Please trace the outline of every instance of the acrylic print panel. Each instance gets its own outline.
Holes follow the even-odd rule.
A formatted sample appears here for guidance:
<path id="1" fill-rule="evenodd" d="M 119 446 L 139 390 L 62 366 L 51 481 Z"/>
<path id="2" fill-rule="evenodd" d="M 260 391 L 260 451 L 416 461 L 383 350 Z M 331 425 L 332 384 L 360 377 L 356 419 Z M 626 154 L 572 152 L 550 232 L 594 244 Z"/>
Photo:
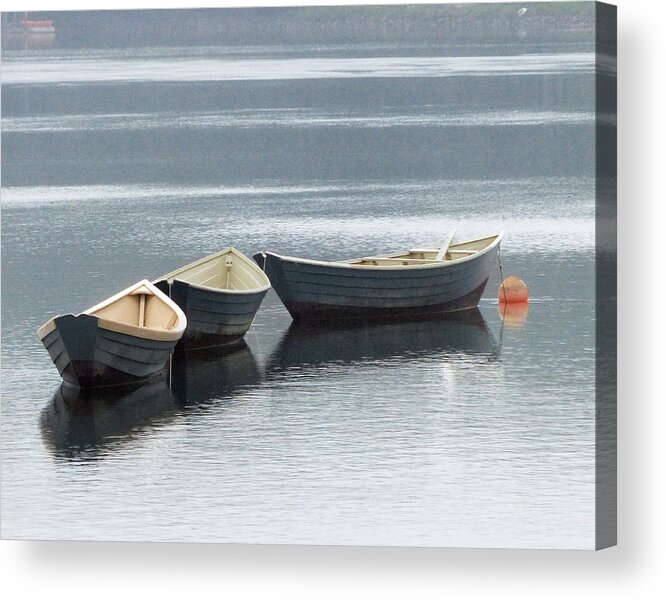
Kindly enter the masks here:
<path id="1" fill-rule="evenodd" d="M 615 7 L 589 2 L 552 3 L 3 13 L 2 21 L 2 537 L 23 539 L 100 540 L 592 549 L 615 544 Z M 174 353 L 156 379 L 132 388 L 77 389 L 65 385 L 35 333 L 53 315 L 81 311 L 144 278 L 151 280 L 232 244 L 247 256 L 263 251 L 330 262 L 422 247 L 437 248 L 455 228 L 454 243 L 501 232 L 501 273 L 525 280 L 530 303 L 499 307 L 500 269 L 495 258 L 477 308 L 457 312 L 364 321 L 341 319 L 315 324 L 294 321 L 275 291 L 270 289 L 242 343 L 233 348 Z"/>

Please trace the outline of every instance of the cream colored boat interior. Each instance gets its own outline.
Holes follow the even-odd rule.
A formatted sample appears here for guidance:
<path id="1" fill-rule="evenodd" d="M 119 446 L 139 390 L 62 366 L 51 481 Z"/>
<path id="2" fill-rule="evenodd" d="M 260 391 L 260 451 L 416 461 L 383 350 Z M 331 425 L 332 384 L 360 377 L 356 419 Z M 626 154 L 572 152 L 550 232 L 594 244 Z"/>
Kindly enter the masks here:
<path id="1" fill-rule="evenodd" d="M 413 265 L 422 264 L 435 264 L 443 262 L 452 262 L 475 254 L 485 249 L 495 242 L 501 234 L 461 242 L 453 243 L 454 230 L 438 248 L 417 248 L 405 251 L 342 261 L 337 261 L 349 264 L 376 266 Z"/>
<path id="2" fill-rule="evenodd" d="M 143 280 L 88 309 L 81 314 L 97 317 L 100 328 L 154 340 L 172 341 L 180 339 L 187 325 L 187 318 L 180 308 L 149 281 Z M 39 328 L 37 333 L 41 340 L 57 328 L 58 317 L 53 317 Z"/>
<path id="3" fill-rule="evenodd" d="M 233 248 L 228 248 L 218 253 L 185 266 L 160 278 L 171 282 L 175 279 L 194 285 L 220 290 L 233 291 L 258 291 L 270 288 L 270 283 L 264 272 L 252 261 Z"/>
<path id="4" fill-rule="evenodd" d="M 91 308 L 85 313 L 106 320 L 138 327 L 156 330 L 173 330 L 178 324 L 179 314 L 145 285 L 141 285 L 126 294 Z"/>

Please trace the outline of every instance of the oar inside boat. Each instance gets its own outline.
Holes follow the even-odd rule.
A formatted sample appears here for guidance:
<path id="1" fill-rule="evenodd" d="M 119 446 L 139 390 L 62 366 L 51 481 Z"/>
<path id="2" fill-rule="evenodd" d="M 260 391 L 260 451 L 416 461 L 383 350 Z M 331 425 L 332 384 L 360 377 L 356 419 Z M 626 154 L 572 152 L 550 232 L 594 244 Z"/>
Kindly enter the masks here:
<path id="1" fill-rule="evenodd" d="M 440 261 L 444 260 L 448 250 L 453 240 L 456 230 L 454 229 L 450 234 L 443 244 L 442 244 L 438 253 L 435 260 Z"/>

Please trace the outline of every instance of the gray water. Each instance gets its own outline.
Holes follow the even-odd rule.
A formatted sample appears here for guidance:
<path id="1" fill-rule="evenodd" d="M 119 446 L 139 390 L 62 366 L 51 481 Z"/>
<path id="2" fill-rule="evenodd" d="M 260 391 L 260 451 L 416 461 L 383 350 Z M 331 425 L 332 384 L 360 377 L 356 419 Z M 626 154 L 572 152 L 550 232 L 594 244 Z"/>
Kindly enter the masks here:
<path id="1" fill-rule="evenodd" d="M 226 48 L 172 48 L 125 50 L 63 50 L 4 53 L 2 69 L 2 532 L 3 538 L 502 547 L 587 548 L 594 547 L 594 81 L 592 48 L 542 50 L 496 46 L 492 49 L 457 48 L 455 53 L 343 46 L 322 51 L 259 47 L 239 52 Z M 522 276 L 531 290 L 528 314 L 500 316 L 496 300 L 499 272 L 493 274 L 478 310 L 466 322 L 432 321 L 336 327 L 315 331 L 294 326 L 274 292 L 269 292 L 241 349 L 230 354 L 203 353 L 176 360 L 168 378 L 125 394 L 96 392 L 76 402 L 62 393 L 58 373 L 35 335 L 37 327 L 54 314 L 82 310 L 138 280 L 157 276 L 232 243 L 248 255 L 262 249 L 327 260 L 437 243 L 455 226 L 459 239 L 504 230 L 503 273 Z"/>

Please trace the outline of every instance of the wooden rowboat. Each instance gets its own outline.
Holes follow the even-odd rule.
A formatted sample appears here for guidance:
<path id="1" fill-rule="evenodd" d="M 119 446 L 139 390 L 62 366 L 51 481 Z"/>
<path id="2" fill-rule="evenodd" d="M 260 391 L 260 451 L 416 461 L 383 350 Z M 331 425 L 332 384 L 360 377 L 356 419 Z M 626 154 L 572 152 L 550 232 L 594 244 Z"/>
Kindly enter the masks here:
<path id="1" fill-rule="evenodd" d="M 178 348 L 184 349 L 220 346 L 239 342 L 248 330 L 266 293 L 271 286 L 267 277 L 255 263 L 231 246 L 219 252 L 182 267 L 163 276 L 153 283 L 178 304 L 187 316 L 188 326 Z"/>
<path id="2" fill-rule="evenodd" d="M 65 381 L 83 387 L 91 387 L 122 384 L 145 380 L 154 376 L 163 368 L 176 344 L 182 336 L 186 326 L 186 318 L 182 310 L 164 294 L 147 280 L 143 280 L 77 315 L 69 314 L 54 317 L 39 328 L 38 335 Z"/>
<path id="3" fill-rule="evenodd" d="M 294 319 L 312 319 L 390 317 L 405 315 L 432 314 L 464 310 L 477 306 L 496 261 L 502 236 L 501 232 L 493 236 L 453 243 L 453 232 L 439 248 L 416 248 L 411 250 L 342 261 L 323 261 L 281 256 L 267 251 L 253 256 L 268 276 L 274 289 Z"/>

